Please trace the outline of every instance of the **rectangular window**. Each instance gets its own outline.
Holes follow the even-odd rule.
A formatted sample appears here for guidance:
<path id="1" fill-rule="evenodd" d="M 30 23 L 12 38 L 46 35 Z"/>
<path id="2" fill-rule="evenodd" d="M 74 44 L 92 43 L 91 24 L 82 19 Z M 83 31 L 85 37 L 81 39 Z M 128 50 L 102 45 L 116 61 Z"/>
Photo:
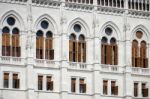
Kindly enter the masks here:
<path id="1" fill-rule="evenodd" d="M 118 86 L 116 86 L 116 81 L 111 81 L 111 94 L 114 95 L 118 95 Z"/>
<path id="2" fill-rule="evenodd" d="M 4 73 L 4 78 L 3 87 L 5 88 L 9 88 L 9 73 Z"/>
<path id="3" fill-rule="evenodd" d="M 47 90 L 53 90 L 53 84 L 52 77 L 51 76 L 47 76 Z"/>
<path id="4" fill-rule="evenodd" d="M 71 78 L 71 92 L 76 92 L 76 78 Z"/>
<path id="5" fill-rule="evenodd" d="M 103 80 L 103 94 L 106 95 L 107 95 L 108 82 L 107 80 Z"/>
<path id="6" fill-rule="evenodd" d="M 20 79 L 19 81 L 18 77 L 18 74 L 13 74 L 13 88 L 19 88 Z"/>
<path id="7" fill-rule="evenodd" d="M 43 76 L 38 76 L 38 90 L 43 90 Z"/>
<path id="8" fill-rule="evenodd" d="M 80 85 L 79 90 L 80 88 L 80 93 L 86 93 L 86 84 L 84 83 L 84 79 L 80 79 Z"/>
<path id="9" fill-rule="evenodd" d="M 148 88 L 146 88 L 146 84 L 144 83 L 142 83 L 142 97 L 148 97 Z"/>
<path id="10" fill-rule="evenodd" d="M 134 96 L 137 97 L 138 95 L 138 83 L 134 83 Z"/>

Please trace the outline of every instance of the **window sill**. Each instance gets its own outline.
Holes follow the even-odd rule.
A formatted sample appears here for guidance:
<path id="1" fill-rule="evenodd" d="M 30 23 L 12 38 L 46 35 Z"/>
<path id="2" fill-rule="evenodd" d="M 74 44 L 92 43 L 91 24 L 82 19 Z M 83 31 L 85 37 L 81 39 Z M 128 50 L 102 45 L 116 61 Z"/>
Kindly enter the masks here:
<path id="1" fill-rule="evenodd" d="M 4 90 L 17 91 L 26 91 L 19 88 L 1 88 L 0 90 Z"/>
<path id="2" fill-rule="evenodd" d="M 68 94 L 77 95 L 91 95 L 87 93 L 82 93 L 72 92 L 68 92 Z"/>
<path id="3" fill-rule="evenodd" d="M 148 97 L 137 97 L 133 96 L 134 99 L 149 99 L 149 95 Z"/>
<path id="4" fill-rule="evenodd" d="M 55 93 L 54 90 L 35 90 L 35 92 L 39 92 L 46 93 Z"/>
<path id="5" fill-rule="evenodd" d="M 120 98 L 122 96 L 116 95 L 109 95 L 103 94 L 100 96 L 107 97 L 119 97 Z"/>

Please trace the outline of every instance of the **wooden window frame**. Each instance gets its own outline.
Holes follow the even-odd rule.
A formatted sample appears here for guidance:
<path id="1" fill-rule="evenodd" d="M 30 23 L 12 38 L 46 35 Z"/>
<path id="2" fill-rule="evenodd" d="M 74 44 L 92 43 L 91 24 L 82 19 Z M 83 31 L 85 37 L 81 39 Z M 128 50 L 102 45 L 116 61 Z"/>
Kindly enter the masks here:
<path id="1" fill-rule="evenodd" d="M 71 78 L 71 92 L 76 92 L 76 78 Z"/>
<path id="2" fill-rule="evenodd" d="M 108 94 L 108 80 L 103 80 L 103 94 L 106 95 Z"/>
<path id="3" fill-rule="evenodd" d="M 80 78 L 79 81 L 79 92 L 82 93 L 86 93 L 86 86 L 85 79 L 84 78 Z"/>
<path id="4" fill-rule="evenodd" d="M 3 83 L 3 87 L 5 88 L 9 88 L 9 73 L 4 73 L 3 76 L 4 74 Z"/>
<path id="5" fill-rule="evenodd" d="M 118 95 L 118 86 L 116 86 L 116 81 L 111 81 L 111 95 Z"/>
<path id="6" fill-rule="evenodd" d="M 18 77 L 19 75 L 15 73 L 14 75 L 13 73 L 13 83 L 12 81 L 13 85 L 12 83 L 13 87 L 14 88 L 18 89 L 20 86 L 20 79 Z"/>
<path id="7" fill-rule="evenodd" d="M 46 84 L 46 89 L 52 91 L 54 86 L 53 85 L 52 76 L 46 76 L 47 81 Z"/>
<path id="8" fill-rule="evenodd" d="M 42 75 L 38 75 L 38 90 L 43 90 L 43 76 Z"/>

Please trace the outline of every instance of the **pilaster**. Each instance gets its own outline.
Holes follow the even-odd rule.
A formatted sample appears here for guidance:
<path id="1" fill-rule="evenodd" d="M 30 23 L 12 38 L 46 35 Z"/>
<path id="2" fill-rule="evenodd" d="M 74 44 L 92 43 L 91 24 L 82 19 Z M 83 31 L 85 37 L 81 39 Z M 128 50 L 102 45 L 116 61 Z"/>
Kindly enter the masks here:
<path id="1" fill-rule="evenodd" d="M 125 79 L 124 84 L 124 91 L 125 89 L 124 93 L 125 99 L 131 99 L 132 97 L 133 88 L 130 86 L 134 86 L 133 85 L 131 74 L 132 70 L 131 72 L 131 64 L 132 66 L 131 59 L 131 49 L 130 51 L 131 47 L 131 44 L 129 40 L 124 40 L 126 41 L 125 44 L 125 52 L 124 50 L 125 54 L 125 60 L 124 58 L 125 62 L 124 65 L 125 63 L 124 70 L 124 78 L 125 76 L 124 81 Z"/>
<path id="2" fill-rule="evenodd" d="M 150 64 L 150 57 L 149 59 L 150 53 L 150 44 L 148 44 L 148 46 L 147 50 L 148 56 L 147 55 L 148 59 L 148 68 L 150 68 L 149 62 Z"/>
<path id="3" fill-rule="evenodd" d="M 0 29 L 0 45 L 2 45 L 2 29 Z M 2 52 L 1 54 L 2 50 L 2 46 L 0 46 L 0 56 L 2 56 Z M 0 60 L 1 60 L 1 59 L 0 58 Z"/>
<path id="4" fill-rule="evenodd" d="M 133 84 L 131 74 L 131 67 L 127 65 L 127 66 L 124 67 L 124 95 L 125 99 L 132 99 L 133 90 L 133 86 L 132 88 Z"/>
<path id="5" fill-rule="evenodd" d="M 34 73 L 33 67 L 34 65 L 34 61 L 33 50 L 34 52 L 33 48 L 34 50 L 33 46 L 34 42 L 33 40 L 32 25 L 32 10 L 31 12 L 32 8 L 32 0 L 28 0 L 27 5 L 27 13 L 28 11 L 27 21 L 28 25 L 27 30 L 27 34 L 26 47 L 26 51 L 27 55 L 26 60 L 26 79 L 27 91 L 26 95 L 27 99 L 35 99 L 34 86 L 34 82 L 33 78 L 35 78 Z"/>
<path id="6" fill-rule="evenodd" d="M 66 22 L 64 14 L 64 5 L 65 7 L 64 3 L 62 3 L 60 6 L 60 32 L 61 36 L 60 45 L 59 44 L 61 51 L 60 49 L 61 54 L 60 58 L 61 62 L 60 67 L 60 82 L 61 80 L 60 85 L 60 99 L 66 99 L 66 97 L 68 93 L 68 84 L 69 86 L 68 81 L 68 76 L 67 72 L 68 62 L 67 62 L 69 54 L 68 56 L 69 46 L 67 35 L 67 31 L 65 30 Z M 65 1 L 65 0 L 61 0 L 61 2 L 66 2 Z"/>

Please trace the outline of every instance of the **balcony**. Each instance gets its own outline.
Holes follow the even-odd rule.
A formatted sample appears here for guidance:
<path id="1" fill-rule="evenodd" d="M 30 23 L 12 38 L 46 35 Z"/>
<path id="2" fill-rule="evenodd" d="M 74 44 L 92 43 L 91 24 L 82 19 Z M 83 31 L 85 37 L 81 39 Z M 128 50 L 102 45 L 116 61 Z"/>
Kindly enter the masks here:
<path id="1" fill-rule="evenodd" d="M 1 56 L 0 59 L 0 63 L 3 64 L 16 65 L 25 65 L 25 59 L 23 58 L 17 57 L 5 56 Z"/>
<path id="2" fill-rule="evenodd" d="M 36 68 L 37 67 L 46 67 L 55 68 L 59 68 L 59 66 L 58 66 L 56 61 L 52 60 L 40 59 L 35 59 L 35 64 L 34 62 Z"/>
<path id="3" fill-rule="evenodd" d="M 68 68 L 70 69 L 79 70 L 88 70 L 88 71 L 92 70 L 92 66 L 89 65 L 85 63 L 77 62 L 68 62 L 69 66 Z"/>
<path id="4" fill-rule="evenodd" d="M 102 64 L 101 67 L 101 71 L 104 72 L 117 73 L 122 73 L 123 72 L 123 68 L 117 65 L 110 65 Z"/>
<path id="5" fill-rule="evenodd" d="M 150 75 L 150 69 L 148 68 L 144 68 L 136 67 L 132 67 L 132 74 L 141 75 Z"/>

